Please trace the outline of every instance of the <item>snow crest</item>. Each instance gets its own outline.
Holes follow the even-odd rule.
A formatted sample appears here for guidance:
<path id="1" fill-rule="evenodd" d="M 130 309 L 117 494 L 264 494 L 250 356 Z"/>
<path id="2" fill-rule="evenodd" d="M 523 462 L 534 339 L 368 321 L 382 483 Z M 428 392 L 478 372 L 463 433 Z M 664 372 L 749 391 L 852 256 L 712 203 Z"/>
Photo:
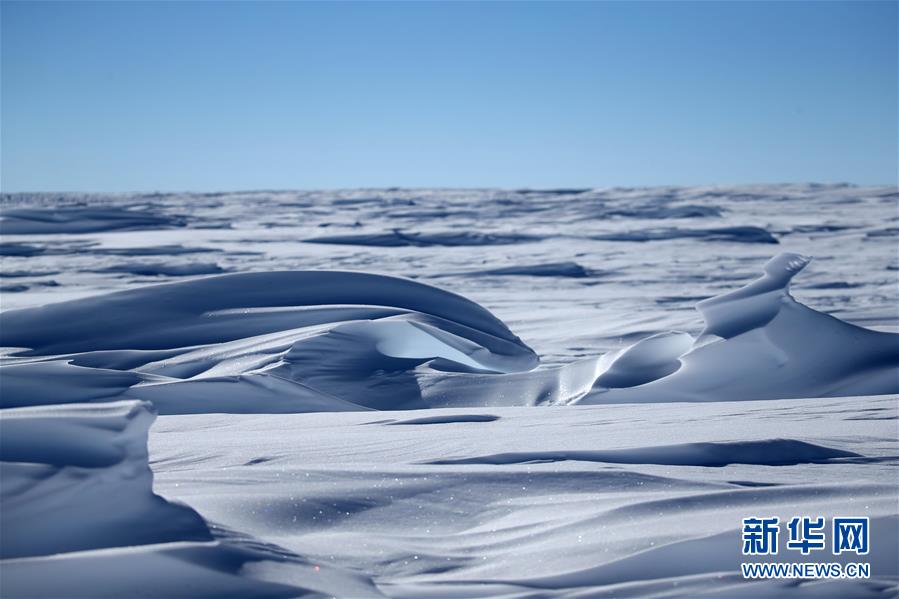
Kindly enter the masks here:
<path id="1" fill-rule="evenodd" d="M 738 290 L 699 302 L 697 307 L 705 320 L 705 329 L 689 350 L 677 357 L 675 347 L 667 362 L 673 370 L 665 376 L 636 386 L 606 384 L 607 374 L 615 370 L 625 358 L 635 361 L 634 353 L 642 357 L 651 350 L 639 351 L 639 343 L 621 354 L 597 380 L 597 384 L 580 403 L 602 403 L 668 401 L 715 401 L 888 394 L 899 392 L 899 335 L 858 327 L 800 304 L 789 293 L 790 282 L 810 261 L 808 257 L 784 252 L 768 261 L 761 277 Z M 646 370 L 645 364 L 638 362 L 635 368 L 622 368 L 635 376 Z"/>

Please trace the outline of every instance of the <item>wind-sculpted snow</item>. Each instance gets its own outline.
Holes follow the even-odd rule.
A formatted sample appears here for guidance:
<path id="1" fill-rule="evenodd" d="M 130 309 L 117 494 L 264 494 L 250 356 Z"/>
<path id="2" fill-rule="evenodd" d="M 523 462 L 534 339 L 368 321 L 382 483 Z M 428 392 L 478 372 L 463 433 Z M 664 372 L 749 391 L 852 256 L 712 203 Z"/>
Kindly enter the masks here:
<path id="1" fill-rule="evenodd" d="M 0 211 L 0 234 L 6 235 L 29 234 L 82 233 L 121 230 L 141 230 L 180 227 L 185 226 L 185 218 L 178 216 L 167 215 L 151 209 L 135 209 L 112 206 L 57 206 L 44 208 L 30 208 L 8 209 Z"/>
<path id="2" fill-rule="evenodd" d="M 49 270 L 45 271 L 39 271 L 19 270 L 11 271 L 4 271 L 0 272 L 0 278 L 13 278 L 34 277 L 38 277 L 58 274 L 58 271 L 53 271 Z"/>
<path id="3" fill-rule="evenodd" d="M 649 362 L 669 364 L 671 373 L 634 386 L 629 380 L 622 384 L 599 377 L 593 391 L 581 401 L 587 403 L 642 401 L 701 401 L 733 400 L 899 393 L 899 334 L 867 330 L 813 310 L 795 301 L 789 293 L 790 280 L 808 264 L 808 258 L 795 254 L 781 254 L 768 262 L 762 277 L 738 290 L 701 301 L 697 306 L 706 321 L 705 329 L 689 351 L 686 343 L 653 347 Z M 634 347 L 606 359 L 611 364 L 606 372 L 631 371 L 637 376 L 645 369 L 639 360 L 633 368 L 619 367 L 618 362 L 643 354 Z"/>
<path id="4" fill-rule="evenodd" d="M 95 272 L 129 274 L 141 276 L 166 276 L 175 277 L 205 275 L 222 273 L 223 269 L 215 263 L 199 262 L 184 264 L 151 263 L 128 262 L 99 269 Z"/>
<path id="5" fill-rule="evenodd" d="M 222 530 L 214 532 L 199 514 L 189 507 L 166 500 L 153 492 L 153 476 L 148 463 L 147 432 L 155 416 L 146 402 L 117 402 L 98 406 L 81 404 L 3 410 L 0 414 L 0 473 L 3 483 L 0 493 L 0 586 L 4 597 L 128 597 L 140 594 L 169 597 L 223 596 L 296 597 L 317 593 L 365 597 L 381 596 L 365 578 L 339 569 L 315 566 L 297 554 Z M 268 567 L 270 575 L 255 578 L 253 568 Z M 290 574 L 276 573 L 287 568 Z"/>
<path id="6" fill-rule="evenodd" d="M 465 276 L 522 276 L 545 277 L 586 278 L 597 274 L 575 262 L 558 262 L 554 263 L 514 266 L 459 273 Z"/>
<path id="7" fill-rule="evenodd" d="M 698 339 L 680 331 L 652 335 L 618 351 L 582 359 L 561 367 L 537 369 L 538 356 L 488 310 L 456 294 L 410 280 L 351 272 L 317 271 L 234 274 L 147 287 L 41 307 L 0 313 L 0 344 L 13 352 L 0 367 L 4 380 L 3 407 L 134 398 L 152 401 L 161 413 L 341 411 L 351 409 L 408 409 L 448 406 L 479 406 L 658 401 L 707 401 L 897 393 L 899 389 L 899 335 L 860 328 L 800 305 L 788 293 L 789 282 L 809 261 L 796 254 L 782 254 L 768 262 L 763 276 L 745 287 L 698 303 L 707 325 Z"/>
<path id="8" fill-rule="evenodd" d="M 97 297 L 0 314 L 0 342 L 3 346 L 29 348 L 27 355 L 48 355 L 56 353 L 107 350 L 157 350 L 216 343 L 336 321 L 332 311 L 350 310 L 353 317 L 345 320 L 361 320 L 367 312 L 379 316 L 412 312 L 444 320 L 455 325 L 460 332 L 467 328 L 472 336 L 487 335 L 507 344 L 512 355 L 523 346 L 504 324 L 482 307 L 458 295 L 409 280 L 362 273 L 330 271 L 244 273 L 141 288 Z M 315 308 L 321 306 L 330 306 L 323 317 Z M 116 322 L 114 331 L 103 327 L 105 322 Z"/>
<path id="9" fill-rule="evenodd" d="M 594 235 L 593 239 L 608 241 L 627 241 L 642 242 L 666 240 L 685 238 L 693 238 L 705 241 L 727 241 L 745 243 L 779 244 L 778 240 L 770 233 L 764 229 L 757 227 L 742 226 L 744 227 L 726 227 L 703 229 L 686 229 L 672 228 L 637 230 Z"/>
<path id="10" fill-rule="evenodd" d="M 18 231 L 0 239 L 0 479 L 0 597 L 298 597 L 390 597 L 893 596 L 898 588 L 896 460 L 897 366 L 895 187 L 807 185 L 530 190 L 450 190 L 406 189 L 188 194 L 20 194 L 0 196 L 0 212 L 17 214 Z M 872 579 L 810 582 L 742 580 L 739 526 L 745 516 L 870 516 Z M 161 413 L 149 433 L 149 456 L 144 445 L 153 410 Z M 775 242 L 791 253 L 772 259 Z"/>
<path id="11" fill-rule="evenodd" d="M 835 458 L 860 457 L 856 453 L 825 447 L 790 439 L 772 439 L 761 441 L 746 441 L 726 443 L 699 443 L 600 451 L 556 451 L 505 453 L 465 458 L 439 460 L 428 463 L 445 465 L 460 464 L 521 464 L 566 461 L 581 461 L 623 464 L 649 464 L 681 466 L 723 467 L 732 464 L 746 464 L 775 466 L 808 463 L 822 463 Z"/>
<path id="12" fill-rule="evenodd" d="M 162 246 L 147 246 L 116 248 L 91 248 L 92 252 L 99 255 L 130 256 L 168 256 L 203 253 L 217 252 L 221 250 L 212 248 L 184 246 L 182 245 L 166 245 Z"/>
<path id="13" fill-rule="evenodd" d="M 417 418 L 406 420 L 384 422 L 385 425 L 423 425 L 446 424 L 468 423 L 479 422 L 493 422 L 499 419 L 499 416 L 484 414 L 455 414 L 451 415 L 446 415 Z"/>
<path id="14" fill-rule="evenodd" d="M 687 325 L 687 306 L 658 309 L 640 304 L 640 299 L 684 295 L 707 297 L 722 292 L 731 276 L 750 277 L 752 262 L 771 256 L 767 245 L 779 242 L 788 251 L 814 256 L 827 266 L 811 276 L 861 284 L 857 291 L 835 294 L 826 289 L 802 295 L 826 312 L 884 312 L 895 300 L 895 277 L 876 276 L 895 262 L 895 236 L 889 235 L 896 204 L 895 187 L 808 185 L 770 185 L 544 190 L 389 189 L 148 194 L 1 194 L 0 213 L 35 214 L 53 231 L 2 236 L 2 271 L 62 270 L 57 289 L 32 287 L 33 276 L 21 281 L 30 291 L 4 297 L 3 310 L 104 293 L 138 283 L 115 272 L 96 272 L 115 265 L 114 256 L 155 256 L 147 262 L 175 262 L 170 256 L 215 252 L 215 262 L 227 272 L 326 269 L 337 268 L 420 278 L 441 277 L 457 291 L 493 309 L 508 303 L 512 309 L 503 318 L 530 322 L 553 319 L 564 326 L 548 328 L 540 324 L 528 334 L 533 346 L 553 364 L 581 354 L 587 335 L 604 351 L 633 336 Z M 602 287 L 589 288 L 589 278 L 545 275 L 546 285 L 513 280 L 477 280 L 468 272 L 571 262 L 592 273 L 614 273 Z M 568 330 L 565 314 L 597 306 L 596 331 Z M 119 214 L 122 219 L 106 218 L 105 225 L 134 225 L 139 228 L 88 231 L 90 215 Z M 61 229 L 53 222 L 53 210 L 63 210 L 67 224 Z M 535 320 L 525 308 L 533 300 L 544 306 Z M 565 303 L 552 296 L 552 288 L 564 289 Z M 80 219 L 83 232 L 63 231 Z M 701 276 L 702 288 L 689 284 Z"/>
<path id="15" fill-rule="evenodd" d="M 543 237 L 526 234 L 451 232 L 421 233 L 395 230 L 389 233 L 334 235 L 316 237 L 304 240 L 309 243 L 369 246 L 381 247 L 474 246 L 506 245 L 540 241 Z M 742 226 L 702 229 L 690 229 L 670 228 L 650 229 L 594 234 L 591 239 L 603 241 L 626 241 L 641 242 L 691 238 L 707 241 L 726 241 L 744 243 L 755 243 L 778 244 L 777 239 L 769 232 L 759 227 Z"/>
<path id="16" fill-rule="evenodd" d="M 304 240 L 310 243 L 356 245 L 364 246 L 391 247 L 414 246 L 418 247 L 435 246 L 481 246 L 506 245 L 539 240 L 540 238 L 532 235 L 500 233 L 443 232 L 431 233 L 407 233 L 399 230 L 395 230 L 389 233 L 379 234 L 362 234 L 322 236 Z"/>
<path id="17" fill-rule="evenodd" d="M 422 415 L 434 424 L 393 426 L 418 416 L 407 412 L 235 416 L 218 414 L 161 417 L 151 444 L 159 488 L 213 518 L 309 555 L 333 556 L 334 562 L 375 573 L 380 590 L 392 597 L 416 598 L 557 597 L 740 597 L 892 597 L 899 582 L 895 470 L 899 451 L 894 420 L 865 419 L 866 414 L 895 418 L 898 406 L 895 396 L 741 402 L 671 403 L 531 408 L 490 408 L 494 421 L 465 421 L 482 410 L 440 409 Z M 741 555 L 741 519 L 754 516 L 778 516 L 782 523 L 780 552 L 771 561 L 870 561 L 872 579 L 812 582 L 743 580 L 738 564 L 756 559 Z M 826 516 L 865 515 L 871 518 L 871 551 L 864 557 L 820 551 L 807 556 L 786 549 L 786 522 L 795 515 Z M 505 454 L 516 459 L 485 462 L 483 457 Z"/>
<path id="18" fill-rule="evenodd" d="M 311 271 L 237 274 L 148 287 L 31 309 L 0 313 L 0 346 L 19 349 L 0 370 L 6 380 L 2 406 L 112 399 L 118 397 L 150 399 L 162 413 L 296 411 L 412 407 L 426 407 L 415 375 L 430 372 L 460 372 L 503 373 L 529 371 L 537 365 L 537 356 L 489 311 L 460 296 L 409 280 L 350 272 Z M 32 360 L 39 356 L 57 359 Z"/>
<path id="19" fill-rule="evenodd" d="M 148 406 L 135 402 L 117 402 L 98 406 L 41 407 L 3 410 L 0 420 L 0 453 L 3 483 L 0 516 L 0 556 L 4 559 L 103 548 L 178 541 L 211 541 L 212 537 L 203 520 L 189 508 L 168 502 L 152 492 L 152 474 L 147 463 L 147 432 L 154 418 Z M 66 509 L 60 509 L 56 502 L 65 497 Z"/>
<path id="20" fill-rule="evenodd" d="M 722 216 L 722 210 L 715 206 L 695 205 L 691 204 L 671 206 L 655 203 L 651 203 L 635 207 L 606 209 L 601 212 L 602 217 L 613 217 L 647 219 L 675 219 L 717 217 Z"/>
<path id="21" fill-rule="evenodd" d="M 0 285 L 0 293 L 18 293 L 28 291 L 29 287 L 25 285 L 13 284 L 7 285 Z"/>
<path id="22" fill-rule="evenodd" d="M 30 257 L 38 255 L 44 252 L 45 248 L 38 246 L 23 243 L 9 242 L 0 243 L 0 256 L 17 257 Z"/>

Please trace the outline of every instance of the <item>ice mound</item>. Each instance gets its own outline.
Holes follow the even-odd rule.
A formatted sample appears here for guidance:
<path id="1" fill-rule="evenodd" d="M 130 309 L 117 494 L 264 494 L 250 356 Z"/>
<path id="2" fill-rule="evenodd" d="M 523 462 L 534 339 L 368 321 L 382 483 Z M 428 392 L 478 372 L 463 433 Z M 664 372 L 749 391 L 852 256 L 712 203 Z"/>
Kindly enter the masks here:
<path id="1" fill-rule="evenodd" d="M 23 234 L 87 233 L 92 232 L 159 229 L 182 227 L 187 223 L 183 217 L 169 215 L 148 208 L 138 209 L 115 206 L 55 206 L 50 208 L 20 208 L 3 210 L 0 214 L 0 233 L 5 235 Z"/>

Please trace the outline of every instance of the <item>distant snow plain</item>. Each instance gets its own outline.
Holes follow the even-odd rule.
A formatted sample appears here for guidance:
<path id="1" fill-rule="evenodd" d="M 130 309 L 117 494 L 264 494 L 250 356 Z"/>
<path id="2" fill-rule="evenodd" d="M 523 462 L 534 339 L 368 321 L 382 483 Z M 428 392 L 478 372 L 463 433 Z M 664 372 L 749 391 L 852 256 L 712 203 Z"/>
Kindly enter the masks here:
<path id="1" fill-rule="evenodd" d="M 0 344 L 7 348 L 0 364 L 0 498 L 0 595 L 12 597 L 242 596 L 451 597 L 896 596 L 899 591 L 899 403 L 897 190 L 846 185 L 761 186 L 580 190 L 373 190 L 183 194 L 14 194 L 0 202 Z M 867 515 L 871 520 L 871 580 L 746 581 L 739 574 L 742 517 Z"/>

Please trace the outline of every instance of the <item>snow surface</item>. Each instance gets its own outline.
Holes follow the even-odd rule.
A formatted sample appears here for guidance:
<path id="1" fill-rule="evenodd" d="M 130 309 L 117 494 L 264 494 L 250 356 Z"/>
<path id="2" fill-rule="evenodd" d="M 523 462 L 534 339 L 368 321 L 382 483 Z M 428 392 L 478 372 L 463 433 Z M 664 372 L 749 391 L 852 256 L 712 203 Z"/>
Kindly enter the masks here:
<path id="1" fill-rule="evenodd" d="M 748 596 L 773 596 L 765 587 L 771 583 L 781 592 L 842 597 L 895 595 L 899 574 L 896 397 L 855 398 L 593 406 L 430 410 L 433 420 L 422 422 L 411 412 L 342 413 L 270 416 L 197 415 L 162 417 L 150 444 L 159 493 L 187 502 L 212 522 L 221 522 L 328 563 L 372 573 L 384 594 L 403 597 L 567 596 L 731 596 L 732 588 L 754 587 Z M 739 575 L 741 518 L 755 514 L 788 517 L 799 514 L 841 515 L 850 512 L 872 517 L 872 581 L 803 584 L 744 582 Z"/>
<path id="2" fill-rule="evenodd" d="M 556 596 L 897 596 L 899 326 L 897 310 L 896 189 L 837 185 L 769 186 L 585 190 L 370 190 L 228 194 L 62 195 L 19 194 L 0 198 L 0 347 L 0 517 L 0 596 L 252 596 L 533 597 Z M 862 514 L 872 518 L 871 581 L 748 582 L 739 577 L 741 517 Z"/>

